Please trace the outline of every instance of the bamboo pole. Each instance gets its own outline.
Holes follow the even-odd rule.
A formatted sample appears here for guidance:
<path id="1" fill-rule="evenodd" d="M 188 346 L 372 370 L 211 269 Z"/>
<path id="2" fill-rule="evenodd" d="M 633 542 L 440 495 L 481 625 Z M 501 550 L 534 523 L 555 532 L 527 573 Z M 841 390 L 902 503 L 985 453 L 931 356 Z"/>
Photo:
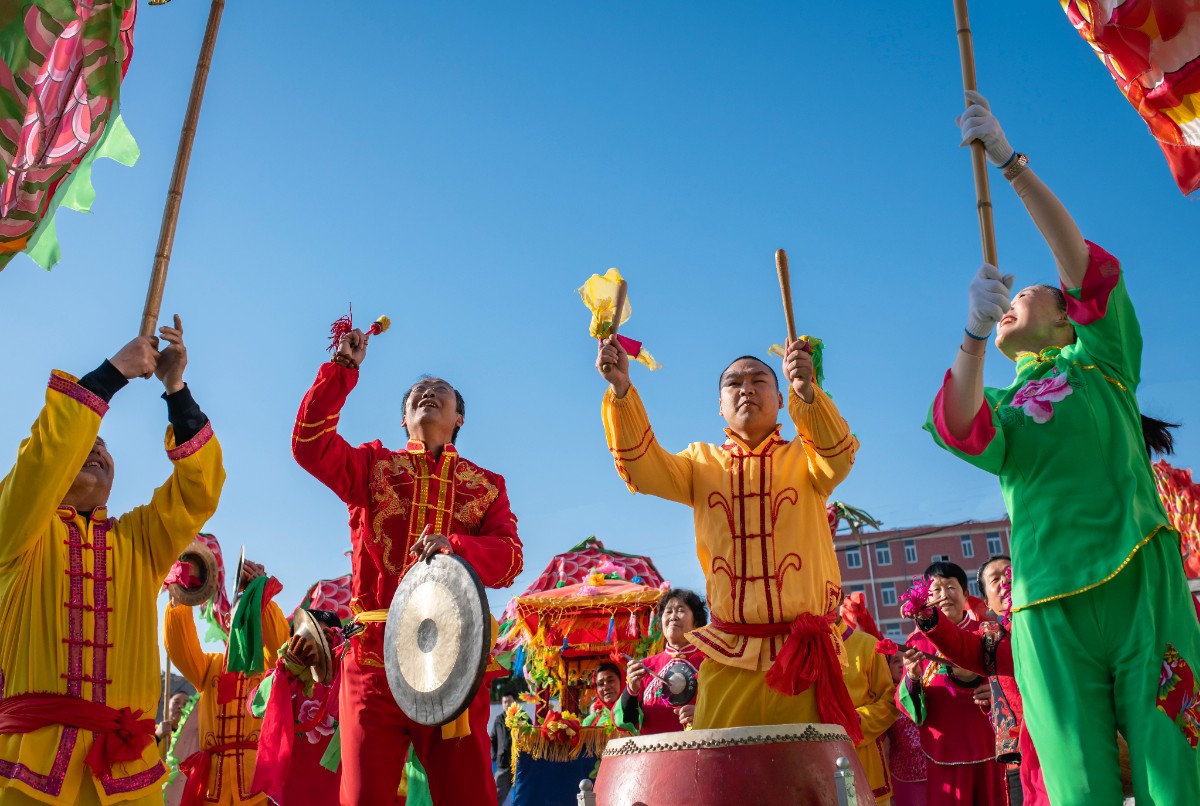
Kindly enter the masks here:
<path id="1" fill-rule="evenodd" d="M 617 289 L 614 306 L 614 316 L 609 333 L 609 337 L 616 337 L 625 305 L 627 294 L 627 281 L 621 280 Z M 606 362 L 602 366 L 602 372 L 607 373 L 612 370 L 611 364 Z"/>
<path id="2" fill-rule="evenodd" d="M 139 332 L 143 336 L 153 336 L 156 328 L 189 164 L 205 89 L 224 6 L 226 0 L 212 0 L 209 16 L 196 68 L 164 209 L 158 242 Z"/>
<path id="3" fill-rule="evenodd" d="M 993 220 L 993 210 L 990 196 L 985 149 L 981 141 L 976 140 L 970 145 L 982 249 L 984 261 L 998 267 L 998 259 Z M 954 5 L 964 92 L 977 90 L 974 53 L 966 0 L 954 0 Z"/>
<path id="4" fill-rule="evenodd" d="M 792 297 L 790 285 L 790 274 L 786 252 L 782 249 L 778 249 L 775 254 L 777 272 L 781 293 L 787 330 L 788 346 L 797 340 L 796 328 L 792 302 Z"/>

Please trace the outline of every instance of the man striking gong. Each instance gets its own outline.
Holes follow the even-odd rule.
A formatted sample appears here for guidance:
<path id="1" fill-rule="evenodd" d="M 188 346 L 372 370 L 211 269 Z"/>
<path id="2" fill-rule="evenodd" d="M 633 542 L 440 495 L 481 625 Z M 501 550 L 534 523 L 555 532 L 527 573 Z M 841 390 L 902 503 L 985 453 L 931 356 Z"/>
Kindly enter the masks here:
<path id="1" fill-rule="evenodd" d="M 341 670 L 340 709 L 342 781 L 341 806 L 393 803 L 410 743 L 427 773 L 432 800 L 437 806 L 496 803 L 488 733 L 489 699 L 487 685 L 480 686 L 464 718 L 440 727 L 420 725 L 401 712 L 390 690 L 384 664 L 384 621 L 398 583 L 412 564 L 438 553 L 457 554 L 472 567 L 486 587 L 507 588 L 522 569 L 523 555 L 503 478 L 460 457 L 453 443 L 464 421 L 465 405 L 460 393 L 440 378 L 422 378 L 403 396 L 401 424 L 410 438 L 404 450 L 386 449 L 379 440 L 353 447 L 336 431 L 342 407 L 357 382 L 367 348 L 367 335 L 357 329 L 343 335 L 332 361 L 323 366 L 301 404 L 292 438 L 293 455 L 301 466 L 336 493 L 349 509 L 352 547 L 352 610 L 367 627 L 352 639 Z"/>

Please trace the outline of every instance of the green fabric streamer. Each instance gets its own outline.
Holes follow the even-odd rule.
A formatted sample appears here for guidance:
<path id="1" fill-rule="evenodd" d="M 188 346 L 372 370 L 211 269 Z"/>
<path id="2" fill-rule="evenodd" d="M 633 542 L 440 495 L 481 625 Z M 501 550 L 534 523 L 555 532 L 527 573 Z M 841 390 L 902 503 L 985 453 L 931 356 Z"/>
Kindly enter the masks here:
<path id="1" fill-rule="evenodd" d="M 408 792 L 406 800 L 406 806 L 434 806 L 429 788 L 427 776 L 419 760 L 410 745 L 408 757 L 405 767 L 408 780 Z"/>
<path id="2" fill-rule="evenodd" d="M 33 261 L 43 268 L 49 270 L 60 260 L 61 254 L 56 232 L 55 217 L 58 209 L 62 207 L 85 213 L 91 212 L 91 206 L 96 196 L 92 178 L 93 163 L 100 158 L 107 158 L 131 168 L 140 158 L 140 151 L 118 110 L 115 107 L 99 143 L 86 153 L 83 159 L 58 189 L 50 203 L 42 220 L 34 232 L 25 251 Z M 0 270 L 14 256 L 10 254 L 0 256 Z"/>
<path id="3" fill-rule="evenodd" d="M 320 761 L 320 765 L 324 768 L 332 772 L 337 773 L 339 769 L 341 756 L 340 733 L 340 725 L 338 725 L 331 736 L 330 741 Z"/>
<path id="4" fill-rule="evenodd" d="M 190 715 L 200 700 L 200 693 L 198 692 L 191 696 L 181 711 L 178 727 L 172 733 L 167 754 L 165 760 L 169 775 L 163 784 L 164 788 L 174 779 L 178 776 L 180 761 L 175 754 L 176 744 L 181 729 L 186 723 Z"/>
<path id="5" fill-rule="evenodd" d="M 238 602 L 233 615 L 227 652 L 226 672 L 241 672 L 248 675 L 262 673 L 265 667 L 263 647 L 262 624 L 262 602 L 264 589 L 268 577 L 262 576 L 248 582 Z"/>
<path id="6" fill-rule="evenodd" d="M 206 627 L 204 638 L 205 642 L 227 644 L 229 640 L 229 635 L 215 613 L 215 607 L 214 600 L 210 598 L 201 608 L 201 617 Z"/>
<path id="7" fill-rule="evenodd" d="M 253 698 L 248 704 L 248 709 L 252 716 L 259 719 L 264 717 L 270 694 L 274 684 L 275 676 L 273 673 L 264 677 L 257 688 Z"/>

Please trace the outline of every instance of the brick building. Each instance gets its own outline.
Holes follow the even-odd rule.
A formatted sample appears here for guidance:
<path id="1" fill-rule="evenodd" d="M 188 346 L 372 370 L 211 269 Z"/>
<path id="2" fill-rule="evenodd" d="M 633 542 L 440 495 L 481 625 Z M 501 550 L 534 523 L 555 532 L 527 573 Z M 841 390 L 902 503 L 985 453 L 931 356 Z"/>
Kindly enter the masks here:
<path id="1" fill-rule="evenodd" d="M 859 535 L 839 534 L 834 541 L 845 594 L 862 590 L 866 596 L 866 604 L 874 616 L 882 632 L 890 637 L 906 635 L 914 629 L 912 622 L 900 616 L 898 597 L 910 587 L 912 578 L 921 575 L 933 561 L 946 560 L 956 563 L 966 571 L 971 594 L 982 597 L 975 580 L 977 569 L 990 555 L 1010 554 L 1010 522 L 1005 519 L 984 522 L 973 521 L 941 526 L 927 526 L 863 533 Z"/>

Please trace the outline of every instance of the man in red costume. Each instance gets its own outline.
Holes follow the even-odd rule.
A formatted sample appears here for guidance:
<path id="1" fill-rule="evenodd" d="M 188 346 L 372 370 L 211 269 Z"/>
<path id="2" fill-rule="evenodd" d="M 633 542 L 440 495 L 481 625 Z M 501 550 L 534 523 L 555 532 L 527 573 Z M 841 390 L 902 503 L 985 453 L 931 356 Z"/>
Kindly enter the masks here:
<path id="1" fill-rule="evenodd" d="M 412 563 L 438 552 L 459 555 L 473 567 L 486 587 L 507 588 L 522 569 L 522 548 L 502 477 L 461 458 L 452 443 L 464 421 L 465 405 L 461 396 L 446 380 L 422 378 L 403 396 L 401 424 L 410 438 L 405 449 L 394 452 L 377 441 L 353 447 L 336 432 L 341 409 L 359 377 L 359 368 L 366 355 L 367 337 L 358 329 L 344 335 L 331 362 L 320 368 L 316 381 L 302 401 L 293 434 L 293 454 L 300 465 L 336 493 L 349 509 L 352 546 L 352 609 L 367 628 L 353 639 L 343 664 L 339 706 L 342 760 L 341 806 L 393 803 L 410 743 L 428 774 L 431 795 L 436 806 L 496 803 L 488 733 L 489 693 L 485 682 L 462 721 L 438 728 L 415 724 L 400 711 L 389 689 L 383 662 L 383 637 L 386 613 L 399 581 Z"/>

